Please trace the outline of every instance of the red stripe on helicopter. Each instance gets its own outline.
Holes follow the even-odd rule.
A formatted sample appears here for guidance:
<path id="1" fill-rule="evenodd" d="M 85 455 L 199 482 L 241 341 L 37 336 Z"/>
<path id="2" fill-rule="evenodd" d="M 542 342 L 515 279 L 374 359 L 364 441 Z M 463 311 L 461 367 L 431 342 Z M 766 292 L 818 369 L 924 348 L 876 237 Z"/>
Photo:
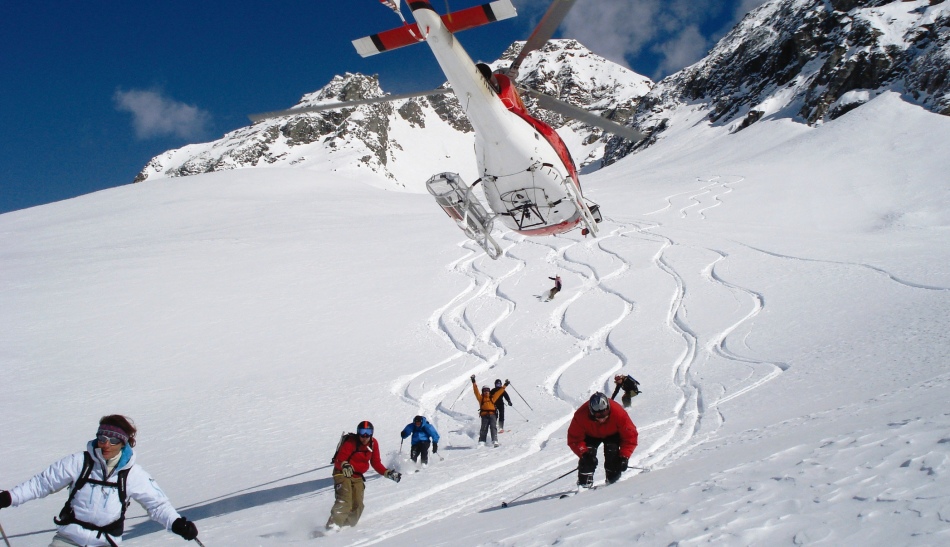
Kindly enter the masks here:
<path id="1" fill-rule="evenodd" d="M 448 30 L 453 33 L 459 32 L 511 17 L 516 15 L 509 0 L 503 0 L 460 10 L 440 17 Z M 354 45 L 362 57 L 410 45 L 424 40 L 424 34 L 420 32 L 417 23 L 412 23 L 353 41 Z M 428 1 L 422 0 L 407 3 L 412 11 L 426 9 L 433 10 Z"/>
<path id="2" fill-rule="evenodd" d="M 503 74 L 495 74 L 494 76 L 499 86 L 498 95 L 505 107 L 528 123 L 545 138 L 555 151 L 568 171 L 568 175 L 579 190 L 581 189 L 575 164 L 566 145 L 557 132 L 549 125 L 535 118 L 529 114 L 515 87 L 507 76 Z"/>

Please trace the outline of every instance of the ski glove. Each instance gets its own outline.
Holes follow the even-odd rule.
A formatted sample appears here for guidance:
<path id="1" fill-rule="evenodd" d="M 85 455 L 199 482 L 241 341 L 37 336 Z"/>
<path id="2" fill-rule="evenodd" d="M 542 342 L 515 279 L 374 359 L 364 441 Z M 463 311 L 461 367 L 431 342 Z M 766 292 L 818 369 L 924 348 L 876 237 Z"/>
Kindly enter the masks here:
<path id="1" fill-rule="evenodd" d="M 626 457 L 621 457 L 619 461 L 620 467 L 620 471 L 623 472 L 627 470 L 628 468 L 628 458 Z"/>
<path id="2" fill-rule="evenodd" d="M 191 541 L 197 538 L 198 532 L 196 525 L 192 522 L 188 521 L 185 517 L 180 517 L 174 521 L 171 528 L 172 532 L 180 536 L 187 541 Z"/>
<path id="3" fill-rule="evenodd" d="M 0 509 L 8 507 L 12 504 L 12 499 L 11 494 L 7 491 L 0 491 Z"/>
<path id="4" fill-rule="evenodd" d="M 504 386 L 507 387 L 510 383 L 510 382 L 507 378 L 504 383 Z"/>
<path id="5" fill-rule="evenodd" d="M 436 442 L 435 441 L 432 445 L 433 453 L 437 453 L 438 449 L 438 443 Z"/>
<path id="6" fill-rule="evenodd" d="M 386 471 L 384 476 L 389 479 L 397 483 L 401 481 L 401 474 L 394 470 L 390 469 Z"/>
<path id="7" fill-rule="evenodd" d="M 476 383 L 476 378 L 474 374 L 470 377 L 470 378 L 472 382 L 472 383 Z"/>
<path id="8" fill-rule="evenodd" d="M 354 469 L 349 462 L 344 462 L 341 466 L 341 471 L 344 476 L 348 478 L 352 477 L 354 473 Z"/>

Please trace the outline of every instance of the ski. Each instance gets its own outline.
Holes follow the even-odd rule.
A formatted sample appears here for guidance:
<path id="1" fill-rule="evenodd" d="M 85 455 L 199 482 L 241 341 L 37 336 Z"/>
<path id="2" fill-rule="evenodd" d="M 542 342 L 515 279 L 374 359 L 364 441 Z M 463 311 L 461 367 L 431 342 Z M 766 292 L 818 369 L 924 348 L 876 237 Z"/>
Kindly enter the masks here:
<path id="1" fill-rule="evenodd" d="M 600 486 L 595 486 L 588 487 L 579 487 L 573 491 L 565 493 L 559 496 L 559 499 L 563 499 L 565 498 L 572 497 L 584 491 L 591 491 L 595 490 Z"/>

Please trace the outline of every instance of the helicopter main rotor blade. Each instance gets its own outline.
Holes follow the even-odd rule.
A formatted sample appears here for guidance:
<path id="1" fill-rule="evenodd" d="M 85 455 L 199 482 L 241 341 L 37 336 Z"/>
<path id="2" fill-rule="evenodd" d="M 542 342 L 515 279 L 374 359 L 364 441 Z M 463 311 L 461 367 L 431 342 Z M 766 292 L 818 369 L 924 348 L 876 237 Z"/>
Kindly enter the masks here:
<path id="1" fill-rule="evenodd" d="M 523 60 L 529 53 L 542 47 L 547 43 L 573 5 L 576 0 L 554 0 L 543 17 L 526 42 L 521 51 L 508 70 L 508 76 L 514 81 L 517 77 L 518 71 Z"/>
<path id="2" fill-rule="evenodd" d="M 331 103 L 291 109 L 253 114 L 248 116 L 251 121 L 255 123 L 262 120 L 279 117 L 296 115 L 298 114 L 348 108 L 363 105 L 375 104 L 416 97 L 437 95 L 451 93 L 454 91 L 450 88 L 439 88 L 433 90 L 386 96 L 354 101 Z"/>
<path id="3" fill-rule="evenodd" d="M 634 142 L 642 140 L 645 135 L 633 128 L 622 125 L 549 96 L 530 89 L 518 87 L 522 92 L 538 100 L 539 106 L 570 118 L 576 119 L 582 122 Z"/>

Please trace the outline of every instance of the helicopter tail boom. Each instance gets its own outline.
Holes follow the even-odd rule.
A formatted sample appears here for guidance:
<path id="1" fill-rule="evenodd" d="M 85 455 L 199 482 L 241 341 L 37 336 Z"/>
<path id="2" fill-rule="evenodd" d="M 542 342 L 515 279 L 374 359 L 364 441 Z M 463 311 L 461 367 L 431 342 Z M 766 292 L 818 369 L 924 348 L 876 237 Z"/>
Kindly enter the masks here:
<path id="1" fill-rule="evenodd" d="M 441 16 L 443 22 L 448 30 L 453 33 L 466 30 L 493 22 L 513 17 L 518 15 L 510 0 L 497 0 L 489 3 L 464 9 Z M 366 57 L 413 44 L 425 40 L 425 33 L 419 30 L 417 23 L 407 24 L 402 26 L 358 39 L 352 42 L 357 51 L 362 57 Z M 415 0 L 409 4 L 429 4 L 424 0 Z"/>

